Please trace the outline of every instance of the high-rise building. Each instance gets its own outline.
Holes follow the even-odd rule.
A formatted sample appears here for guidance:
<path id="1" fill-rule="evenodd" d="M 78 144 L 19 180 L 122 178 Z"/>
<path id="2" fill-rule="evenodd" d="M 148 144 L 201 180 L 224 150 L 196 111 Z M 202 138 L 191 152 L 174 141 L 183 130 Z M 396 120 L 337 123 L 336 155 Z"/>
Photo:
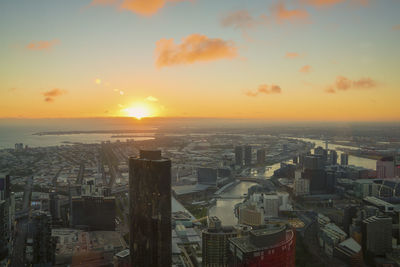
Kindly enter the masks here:
<path id="1" fill-rule="evenodd" d="M 310 192 L 310 182 L 308 179 L 304 179 L 300 178 L 301 179 L 295 179 L 294 182 L 294 186 L 293 191 L 294 189 L 294 194 L 297 196 L 308 195 Z"/>
<path id="2" fill-rule="evenodd" d="M 314 155 L 318 156 L 323 159 L 322 160 L 324 165 L 327 163 L 328 157 L 328 150 L 324 149 L 320 146 L 318 146 L 318 147 L 314 149 Z"/>
<path id="3" fill-rule="evenodd" d="M 171 226 L 171 160 L 161 157 L 161 151 L 149 151 L 141 150 L 139 158 L 130 157 L 129 162 L 129 184 L 130 206 L 130 254 L 132 266 L 171 266 L 172 245 Z"/>
<path id="4" fill-rule="evenodd" d="M 323 169 L 324 165 L 323 159 L 322 156 L 314 155 L 306 155 L 304 159 L 304 169 L 313 170 L 319 170 Z"/>
<path id="5" fill-rule="evenodd" d="M 318 169 L 305 169 L 303 173 L 303 175 L 304 179 L 308 179 L 309 181 L 309 190 L 310 194 L 322 194 L 326 192 L 326 174 L 324 170 Z"/>
<path id="6" fill-rule="evenodd" d="M 329 154 L 330 158 L 329 158 L 330 160 L 330 164 L 333 165 L 337 165 L 338 155 L 336 151 L 334 150 L 330 150 L 330 156 Z"/>
<path id="7" fill-rule="evenodd" d="M 346 153 L 342 153 L 340 156 L 341 165 L 348 165 L 349 159 L 349 155 Z"/>
<path id="8" fill-rule="evenodd" d="M 379 216 L 373 216 L 363 220 L 362 225 L 362 244 L 364 252 L 369 252 L 376 256 L 383 255 L 388 252 L 392 251 L 392 218 L 378 215 Z"/>
<path id="9" fill-rule="evenodd" d="M 50 213 L 52 217 L 53 225 L 56 224 L 58 224 L 61 218 L 61 213 L 60 200 L 58 194 L 54 192 L 51 192 L 50 195 Z"/>
<path id="10" fill-rule="evenodd" d="M 0 200 L 0 263 L 6 259 L 8 255 L 8 233 L 7 222 L 8 218 L 7 213 L 7 204 L 5 200 Z"/>
<path id="11" fill-rule="evenodd" d="M 5 177 L 0 177 L 0 263 L 7 258 L 10 249 L 9 245 L 11 244 L 10 239 L 13 220 L 13 214 L 15 211 L 15 199 L 12 200 L 11 196 L 10 181 L 10 176 L 6 175 Z M 14 208 L 14 211 L 11 209 Z"/>
<path id="12" fill-rule="evenodd" d="M 209 218 L 209 227 L 202 232 L 202 266 L 207 267 L 221 266 L 222 267 L 230 266 L 229 263 L 229 246 L 228 239 L 237 236 L 237 232 L 234 227 L 223 227 L 220 220 L 214 216 Z"/>
<path id="13" fill-rule="evenodd" d="M 246 145 L 244 148 L 244 158 L 245 166 L 250 166 L 252 163 L 252 147 L 250 145 Z"/>
<path id="14" fill-rule="evenodd" d="M 51 236 L 51 215 L 45 212 L 41 211 L 35 211 L 32 215 L 32 220 L 28 227 L 28 239 L 33 241 L 27 246 L 31 246 L 31 249 L 27 248 L 27 251 L 33 252 L 30 258 L 33 265 L 37 264 L 41 266 L 52 266 L 55 260 L 55 243 Z"/>
<path id="15" fill-rule="evenodd" d="M 376 164 L 377 177 L 378 179 L 393 178 L 395 177 L 395 165 L 394 158 L 392 157 L 384 157 L 377 161 Z"/>
<path id="16" fill-rule="evenodd" d="M 265 228 L 250 231 L 249 235 L 240 237 L 232 238 L 229 239 L 229 246 L 232 257 L 229 266 L 255 266 L 286 267 L 295 267 L 295 231 L 291 228 L 285 225 L 277 224 L 266 225 Z"/>
<path id="17" fill-rule="evenodd" d="M 265 158 L 266 154 L 265 149 L 260 149 L 258 150 L 257 151 L 257 164 L 261 165 L 264 164 L 265 164 Z"/>
<path id="18" fill-rule="evenodd" d="M 241 146 L 236 146 L 235 149 L 235 164 L 241 166 L 243 165 L 243 147 Z"/>

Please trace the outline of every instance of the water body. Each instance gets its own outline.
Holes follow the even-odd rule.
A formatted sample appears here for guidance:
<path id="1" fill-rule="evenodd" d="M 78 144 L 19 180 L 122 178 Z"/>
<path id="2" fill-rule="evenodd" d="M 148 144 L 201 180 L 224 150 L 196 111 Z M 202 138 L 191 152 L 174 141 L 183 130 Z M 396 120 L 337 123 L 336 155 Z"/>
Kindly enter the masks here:
<path id="1" fill-rule="evenodd" d="M 118 134 L 112 133 L 91 133 L 73 134 L 51 135 L 33 135 L 36 133 L 43 131 L 48 128 L 13 127 L 0 127 L 0 149 L 14 148 L 15 143 L 22 143 L 31 147 L 40 147 L 64 145 L 70 143 L 100 143 L 103 141 L 110 141 L 115 142 L 116 140 L 125 141 L 128 139 L 132 139 L 136 141 L 150 140 L 154 138 L 154 133 L 144 132 L 146 133 L 128 133 L 129 137 L 123 137 L 111 138 Z"/>
<path id="2" fill-rule="evenodd" d="M 376 160 L 350 155 L 349 156 L 349 165 L 353 165 L 362 167 L 374 170 L 376 169 Z M 339 145 L 333 144 L 328 143 L 328 149 L 334 150 L 338 153 L 339 159 L 340 161 L 340 156 L 343 152 L 339 151 L 338 149 L 342 148 L 351 149 L 359 149 L 356 147 L 343 145 Z M 294 138 L 303 141 L 315 143 L 315 147 L 321 146 L 321 147 L 325 148 L 325 142 L 321 140 L 312 139 L 304 138 Z"/>
<path id="3" fill-rule="evenodd" d="M 216 204 L 209 209 L 209 216 L 217 216 L 221 221 L 223 225 L 237 225 L 237 219 L 234 215 L 234 208 L 235 204 L 244 201 L 241 199 L 221 199 L 217 200 Z M 223 197 L 234 197 L 243 196 L 251 186 L 256 185 L 256 183 L 250 182 L 241 182 L 227 191 L 220 195 Z"/>
<path id="4" fill-rule="evenodd" d="M 214 216 L 218 216 L 221 220 L 224 225 L 234 225 L 237 223 L 237 219 L 234 215 L 234 206 L 238 203 L 243 201 L 240 199 L 219 199 L 214 206 L 209 209 L 209 215 Z M 247 194 L 248 188 L 256 184 L 255 183 L 245 182 L 240 183 L 221 195 L 222 197 L 237 196 L 243 196 L 243 194 Z M 376 168 L 376 160 L 375 160 L 349 155 L 349 164 L 375 170 Z M 280 168 L 280 163 L 277 163 L 270 166 L 268 170 L 266 170 L 263 176 L 266 178 L 272 177 L 274 171 Z M 338 148 L 357 149 L 356 147 L 342 145 L 328 144 L 328 149 L 334 150 L 338 153 L 339 157 L 342 153 L 341 151 L 337 150 Z M 295 138 L 303 141 L 315 143 L 315 147 L 321 146 L 325 148 L 325 142 L 320 140 L 311 139 L 303 138 Z M 257 174 L 253 174 L 250 176 L 257 176 Z"/>

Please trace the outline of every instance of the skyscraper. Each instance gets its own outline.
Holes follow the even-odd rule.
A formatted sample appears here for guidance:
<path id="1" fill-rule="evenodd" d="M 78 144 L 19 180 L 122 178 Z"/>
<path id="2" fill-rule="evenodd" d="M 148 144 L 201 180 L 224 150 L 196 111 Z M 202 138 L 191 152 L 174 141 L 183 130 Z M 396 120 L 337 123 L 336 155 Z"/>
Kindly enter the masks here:
<path id="1" fill-rule="evenodd" d="M 250 166 L 252 162 L 252 147 L 248 145 L 244 147 L 244 161 L 246 166 Z"/>
<path id="2" fill-rule="evenodd" d="M 223 227 L 218 217 L 214 216 L 209 218 L 209 227 L 203 230 L 202 235 L 202 266 L 207 267 L 219 266 L 223 267 L 225 266 L 229 266 L 229 246 L 228 239 L 237 236 L 237 230 L 231 226 Z"/>
<path id="3" fill-rule="evenodd" d="M 337 153 L 335 150 L 330 150 L 330 162 L 331 160 L 330 164 L 335 165 L 337 165 L 338 154 Z"/>
<path id="4" fill-rule="evenodd" d="M 6 175 L 5 177 L 0 177 L 0 263 L 8 256 L 10 235 L 12 222 L 11 220 L 12 216 L 11 215 L 12 213 L 10 208 L 11 204 L 10 176 Z"/>
<path id="5" fill-rule="evenodd" d="M 140 150 L 140 158 L 129 158 L 129 183 L 130 205 L 130 254 L 132 266 L 171 266 L 171 183 L 171 160 L 161 157 L 161 151 L 148 151 Z"/>
<path id="6" fill-rule="evenodd" d="M 348 165 L 348 161 L 349 155 L 345 153 L 342 153 L 340 156 L 341 165 Z"/>
<path id="7" fill-rule="evenodd" d="M 5 261 L 8 254 L 8 249 L 7 245 L 8 243 L 8 239 L 7 218 L 8 220 L 7 211 L 7 204 L 5 200 L 0 200 L 0 262 L 1 264 L 4 259 Z"/>
<path id="8" fill-rule="evenodd" d="M 381 216 L 373 216 L 363 220 L 362 225 L 362 244 L 364 252 L 369 252 L 375 255 L 384 255 L 392 250 L 392 219 L 389 217 Z"/>
<path id="9" fill-rule="evenodd" d="M 32 263 L 35 267 L 35 264 L 42 266 L 50 266 L 54 263 L 55 259 L 55 246 L 53 238 L 51 236 L 51 216 L 48 212 L 37 211 L 32 214 L 32 221 L 29 223 L 28 238 L 32 240 L 32 250 L 28 249 L 33 252 L 32 257 Z"/>
<path id="10" fill-rule="evenodd" d="M 241 166 L 243 165 L 243 147 L 241 146 L 236 146 L 235 149 L 235 164 Z"/>
<path id="11" fill-rule="evenodd" d="M 384 157 L 379 160 L 378 159 L 376 163 L 377 177 L 378 179 L 393 178 L 395 177 L 395 165 L 394 158 L 391 156 L 387 157 Z"/>
<path id="12" fill-rule="evenodd" d="M 265 163 L 265 149 L 260 149 L 258 150 L 257 151 L 257 164 L 261 164 L 260 165 Z"/>

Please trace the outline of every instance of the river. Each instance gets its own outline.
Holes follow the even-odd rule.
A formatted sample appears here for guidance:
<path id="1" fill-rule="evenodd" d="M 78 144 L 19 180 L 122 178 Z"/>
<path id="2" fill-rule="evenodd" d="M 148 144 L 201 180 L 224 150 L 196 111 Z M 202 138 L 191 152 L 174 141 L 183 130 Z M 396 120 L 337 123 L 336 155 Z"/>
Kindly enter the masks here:
<path id="1" fill-rule="evenodd" d="M 214 206 L 209 209 L 209 216 L 218 216 L 221 221 L 223 225 L 233 225 L 237 224 L 237 219 L 234 215 L 234 206 L 238 203 L 242 201 L 241 199 L 219 199 Z M 251 182 L 241 182 L 227 191 L 221 194 L 222 197 L 239 196 L 243 196 L 243 194 L 247 194 L 248 188 L 256 184 Z M 349 164 L 375 170 L 376 168 L 376 161 L 371 159 L 363 158 L 351 155 L 349 155 Z M 274 171 L 280 168 L 280 162 L 272 165 L 267 169 L 263 175 L 264 177 L 268 178 L 272 176 Z M 324 141 L 312 139 L 302 138 L 294 138 L 303 141 L 315 143 L 315 147 L 321 146 L 325 148 L 325 144 Z M 354 147 L 341 145 L 329 144 L 327 149 L 336 150 L 339 156 L 343 153 L 336 149 L 340 148 L 357 149 Z M 252 176 L 258 176 L 257 173 L 252 172 Z"/>
<path id="2" fill-rule="evenodd" d="M 349 165 L 353 165 L 362 167 L 375 170 L 376 168 L 376 160 L 349 155 Z M 340 145 L 332 144 L 328 143 L 328 149 L 335 150 L 337 151 L 340 161 L 340 155 L 343 153 L 338 149 L 342 148 L 351 149 L 359 149 L 356 147 L 348 146 L 344 145 Z M 321 146 L 321 147 L 325 148 L 325 142 L 321 140 L 312 139 L 304 138 L 293 138 L 296 139 L 301 140 L 303 141 L 315 143 L 315 147 Z"/>

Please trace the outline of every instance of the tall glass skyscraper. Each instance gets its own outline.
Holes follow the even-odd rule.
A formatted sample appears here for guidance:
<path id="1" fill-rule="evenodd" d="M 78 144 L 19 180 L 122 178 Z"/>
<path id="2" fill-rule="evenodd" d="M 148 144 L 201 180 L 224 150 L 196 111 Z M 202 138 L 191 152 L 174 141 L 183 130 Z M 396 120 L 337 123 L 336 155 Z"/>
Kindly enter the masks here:
<path id="1" fill-rule="evenodd" d="M 130 205 L 130 253 L 132 266 L 171 266 L 171 163 L 170 159 L 161 158 L 161 151 L 145 151 L 141 150 L 139 158 L 129 158 L 129 183 Z"/>

